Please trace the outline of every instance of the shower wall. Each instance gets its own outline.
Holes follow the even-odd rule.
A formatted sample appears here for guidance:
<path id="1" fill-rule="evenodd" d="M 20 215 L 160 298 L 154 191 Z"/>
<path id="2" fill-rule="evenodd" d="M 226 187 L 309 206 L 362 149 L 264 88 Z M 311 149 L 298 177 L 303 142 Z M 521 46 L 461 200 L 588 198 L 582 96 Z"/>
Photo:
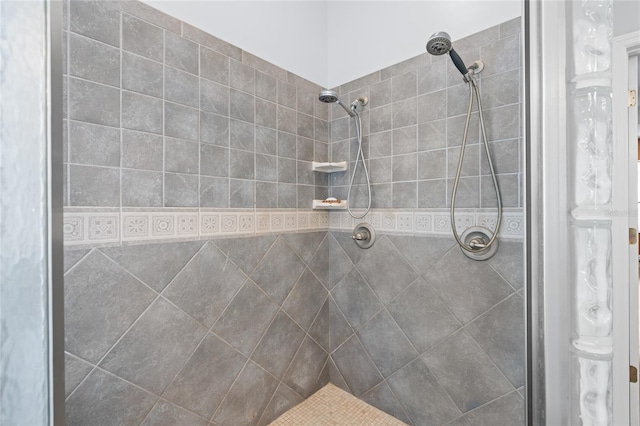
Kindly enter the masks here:
<path id="1" fill-rule="evenodd" d="M 317 102 L 319 86 L 139 2 L 65 1 L 65 213 L 65 326 L 67 421 L 69 425 L 106 424 L 266 424 L 328 382 L 328 270 L 327 215 L 310 211 L 311 200 L 328 196 L 328 177 L 311 172 L 311 160 L 328 160 L 328 106 Z"/>
<path id="2" fill-rule="evenodd" d="M 328 382 L 329 308 L 327 297 L 328 245 L 326 232 L 306 233 L 102 248 L 67 250 L 65 254 L 66 414 L 67 425 L 108 424 L 185 425 L 208 425 L 266 424 Z"/>
<path id="3" fill-rule="evenodd" d="M 343 98 L 370 97 L 369 110 L 363 114 L 364 146 L 372 181 L 374 209 L 363 219 L 384 233 L 370 250 L 358 250 L 347 231 L 357 222 L 342 213 L 331 213 L 329 242 L 330 270 L 330 381 L 369 403 L 410 424 L 524 425 L 523 387 L 525 369 L 523 287 L 524 261 L 521 237 L 521 175 L 522 129 L 520 117 L 521 62 L 519 18 L 453 43 L 454 47 L 468 63 L 479 58 L 485 62 L 485 69 L 479 78 L 488 136 L 506 211 L 497 255 L 485 263 L 473 261 L 464 256 L 451 237 L 448 213 L 468 102 L 468 89 L 448 57 L 420 56 L 360 78 L 337 88 Z M 460 230 L 476 223 L 494 229 L 496 200 L 486 159 L 480 140 L 478 112 L 474 107 L 457 203 L 463 209 L 457 213 L 456 225 Z M 331 108 L 330 154 L 333 161 L 355 158 L 355 129 L 340 108 Z M 331 194 L 339 198 L 345 198 L 350 172 L 332 177 Z M 359 180 L 357 205 L 366 205 L 366 186 Z"/>

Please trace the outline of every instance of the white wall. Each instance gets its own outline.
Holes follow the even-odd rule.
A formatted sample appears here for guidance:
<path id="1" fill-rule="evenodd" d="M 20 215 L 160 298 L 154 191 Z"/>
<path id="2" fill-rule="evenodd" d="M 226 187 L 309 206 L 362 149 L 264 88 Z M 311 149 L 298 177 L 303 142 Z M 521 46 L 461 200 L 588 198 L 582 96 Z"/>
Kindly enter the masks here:
<path id="1" fill-rule="evenodd" d="M 206 0 L 142 0 L 158 9 L 220 38 L 257 56 L 318 84 L 325 84 L 327 75 L 327 52 L 326 13 L 327 9 L 325 1 L 228 1 Z"/>
<path id="2" fill-rule="evenodd" d="M 425 52 L 425 47 L 428 37 L 436 31 L 447 31 L 456 40 L 521 15 L 521 2 L 517 0 L 489 1 L 478 0 L 464 1 L 441 0 L 434 1 L 329 1 L 328 44 L 329 67 L 327 79 L 330 88 Z M 478 58 L 467 58 L 469 62 Z"/>
<path id="3" fill-rule="evenodd" d="M 622 35 L 631 32 L 640 30 L 640 0 L 614 0 L 613 5 L 614 36 Z"/>
<path id="4" fill-rule="evenodd" d="M 441 30 L 448 31 L 455 40 L 521 15 L 521 0 L 504 0 L 498 1 L 476 0 L 382 1 L 236 1 L 146 0 L 151 5 L 260 57 L 325 87 L 333 87 L 422 53 L 428 37 L 434 32 Z"/>

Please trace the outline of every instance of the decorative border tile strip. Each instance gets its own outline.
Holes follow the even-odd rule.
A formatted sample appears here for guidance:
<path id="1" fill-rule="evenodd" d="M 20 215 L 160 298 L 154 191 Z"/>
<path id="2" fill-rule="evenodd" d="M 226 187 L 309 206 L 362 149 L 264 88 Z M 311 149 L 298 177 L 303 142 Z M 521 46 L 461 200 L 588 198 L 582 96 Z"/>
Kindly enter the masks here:
<path id="1" fill-rule="evenodd" d="M 386 233 L 420 235 L 446 235 L 451 236 L 451 230 L 450 215 L 448 209 L 428 209 L 398 210 L 382 209 L 378 210 L 372 210 L 362 219 L 354 219 L 345 211 L 330 211 L 329 216 L 329 230 L 352 230 L 357 223 L 366 222 L 370 224 L 381 233 Z M 460 232 L 471 226 L 482 226 L 494 230 L 497 222 L 497 214 L 496 210 L 478 209 L 461 209 L 456 215 L 456 229 Z M 505 209 L 499 235 L 500 239 L 521 240 L 524 236 L 524 217 L 522 209 Z"/>
<path id="2" fill-rule="evenodd" d="M 113 209 L 87 208 L 66 208 L 64 215 L 64 246 L 102 246 L 138 242 L 170 240 L 190 240 L 289 232 L 305 232 L 329 229 L 329 216 L 327 211 L 284 209 L 257 210 L 203 209 L 159 209 L 151 210 L 139 209 L 121 212 Z"/>

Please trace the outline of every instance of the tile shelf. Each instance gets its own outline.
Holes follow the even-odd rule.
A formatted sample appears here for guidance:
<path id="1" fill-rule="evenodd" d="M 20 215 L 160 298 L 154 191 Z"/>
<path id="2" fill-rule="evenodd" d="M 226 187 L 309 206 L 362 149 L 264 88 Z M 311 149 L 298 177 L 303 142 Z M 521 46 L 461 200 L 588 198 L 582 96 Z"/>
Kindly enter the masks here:
<path id="1" fill-rule="evenodd" d="M 346 210 L 347 205 L 346 200 L 342 200 L 338 203 L 325 203 L 324 200 L 313 200 L 312 208 L 315 210 Z"/>
<path id="2" fill-rule="evenodd" d="M 331 173 L 335 172 L 346 171 L 348 167 L 348 161 L 338 162 L 317 162 L 313 161 L 312 164 L 312 170 L 314 171 L 326 173 Z"/>

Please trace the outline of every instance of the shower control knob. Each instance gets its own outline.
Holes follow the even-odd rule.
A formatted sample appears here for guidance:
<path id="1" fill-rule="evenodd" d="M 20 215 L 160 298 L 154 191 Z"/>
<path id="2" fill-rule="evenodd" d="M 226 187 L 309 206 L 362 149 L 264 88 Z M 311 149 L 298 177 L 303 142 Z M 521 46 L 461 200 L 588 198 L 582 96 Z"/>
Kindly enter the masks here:
<path id="1" fill-rule="evenodd" d="M 352 234 L 352 239 L 360 241 L 365 241 L 369 239 L 369 233 L 366 231 L 360 231 L 362 232 L 358 232 L 353 235 Z"/>

